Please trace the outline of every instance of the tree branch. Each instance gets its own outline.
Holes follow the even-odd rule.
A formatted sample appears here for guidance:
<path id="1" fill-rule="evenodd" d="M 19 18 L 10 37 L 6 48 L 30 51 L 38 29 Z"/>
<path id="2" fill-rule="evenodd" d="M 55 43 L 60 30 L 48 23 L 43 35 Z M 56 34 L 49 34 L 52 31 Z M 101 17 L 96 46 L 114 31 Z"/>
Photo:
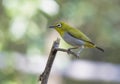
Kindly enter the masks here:
<path id="1" fill-rule="evenodd" d="M 55 41 L 54 42 L 51 49 L 47 63 L 44 71 L 40 76 L 39 79 L 40 82 L 41 80 L 41 84 L 47 84 L 49 75 L 54 61 L 57 51 L 68 52 L 66 53 L 71 54 L 77 57 L 78 57 L 77 54 L 72 51 L 66 49 L 58 48 L 59 47 L 60 39 L 58 39 Z"/>
<path id="2" fill-rule="evenodd" d="M 55 58 L 57 52 L 56 48 L 58 48 L 60 40 L 61 39 L 58 39 L 55 41 L 54 42 L 51 49 L 47 63 L 44 71 L 40 76 L 39 79 L 41 82 L 41 84 L 47 84 L 48 79 L 51 69 L 53 62 Z"/>

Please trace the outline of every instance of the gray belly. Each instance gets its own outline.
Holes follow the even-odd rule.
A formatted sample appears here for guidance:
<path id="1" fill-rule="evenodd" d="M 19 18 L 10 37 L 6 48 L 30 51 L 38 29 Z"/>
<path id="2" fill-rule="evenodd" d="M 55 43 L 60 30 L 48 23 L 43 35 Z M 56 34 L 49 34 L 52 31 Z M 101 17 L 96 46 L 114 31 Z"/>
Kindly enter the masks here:
<path id="1" fill-rule="evenodd" d="M 85 44 L 85 42 L 81 40 L 71 36 L 69 33 L 65 33 L 63 36 L 63 39 L 69 44 L 75 46 L 81 46 Z"/>

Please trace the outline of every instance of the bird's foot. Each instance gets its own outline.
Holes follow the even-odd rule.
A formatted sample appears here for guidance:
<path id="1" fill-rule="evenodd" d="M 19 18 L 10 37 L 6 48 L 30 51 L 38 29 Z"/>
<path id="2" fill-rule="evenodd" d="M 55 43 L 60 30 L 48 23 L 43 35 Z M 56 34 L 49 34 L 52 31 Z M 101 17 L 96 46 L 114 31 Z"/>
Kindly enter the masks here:
<path id="1" fill-rule="evenodd" d="M 68 55 L 70 55 L 71 49 L 70 47 L 67 51 Z"/>
<path id="2" fill-rule="evenodd" d="M 68 48 L 67 52 L 69 56 L 71 53 L 71 52 L 75 54 L 76 57 L 79 57 L 79 55 L 78 55 L 71 50 L 76 49 L 79 47 L 75 47 L 71 48 Z"/>
<path id="3" fill-rule="evenodd" d="M 70 54 L 71 50 L 76 49 L 79 47 L 74 47 L 72 48 L 68 48 L 68 54 Z"/>

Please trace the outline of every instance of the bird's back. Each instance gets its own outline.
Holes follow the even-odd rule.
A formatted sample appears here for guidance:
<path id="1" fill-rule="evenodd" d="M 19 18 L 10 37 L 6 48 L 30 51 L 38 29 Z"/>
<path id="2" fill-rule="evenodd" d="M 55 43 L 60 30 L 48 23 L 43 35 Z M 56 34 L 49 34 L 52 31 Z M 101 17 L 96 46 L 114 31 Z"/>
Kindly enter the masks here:
<path id="1" fill-rule="evenodd" d="M 76 38 L 84 41 L 91 41 L 86 35 L 79 30 L 75 28 L 73 28 L 69 26 L 69 27 L 66 28 L 69 34 L 70 34 Z"/>

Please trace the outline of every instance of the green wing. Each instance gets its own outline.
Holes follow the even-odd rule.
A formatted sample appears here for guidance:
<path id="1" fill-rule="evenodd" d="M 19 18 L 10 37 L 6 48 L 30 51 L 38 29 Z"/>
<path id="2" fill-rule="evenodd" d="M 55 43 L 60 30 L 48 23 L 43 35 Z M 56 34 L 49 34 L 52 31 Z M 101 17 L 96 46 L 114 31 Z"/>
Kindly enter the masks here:
<path id="1" fill-rule="evenodd" d="M 80 31 L 81 30 L 70 28 L 72 29 L 68 28 L 70 29 L 66 31 L 69 31 L 67 33 L 71 35 L 71 36 L 84 41 L 88 43 L 84 46 L 90 47 L 94 47 L 100 50 L 100 51 L 104 52 L 104 50 L 102 48 L 95 46 L 95 44 L 91 42 L 91 41 L 85 34 Z"/>
<path id="2" fill-rule="evenodd" d="M 83 33 L 79 30 L 74 28 L 75 29 L 72 28 L 70 28 L 67 30 L 70 35 L 76 38 L 84 41 L 91 42 L 91 40 Z"/>

